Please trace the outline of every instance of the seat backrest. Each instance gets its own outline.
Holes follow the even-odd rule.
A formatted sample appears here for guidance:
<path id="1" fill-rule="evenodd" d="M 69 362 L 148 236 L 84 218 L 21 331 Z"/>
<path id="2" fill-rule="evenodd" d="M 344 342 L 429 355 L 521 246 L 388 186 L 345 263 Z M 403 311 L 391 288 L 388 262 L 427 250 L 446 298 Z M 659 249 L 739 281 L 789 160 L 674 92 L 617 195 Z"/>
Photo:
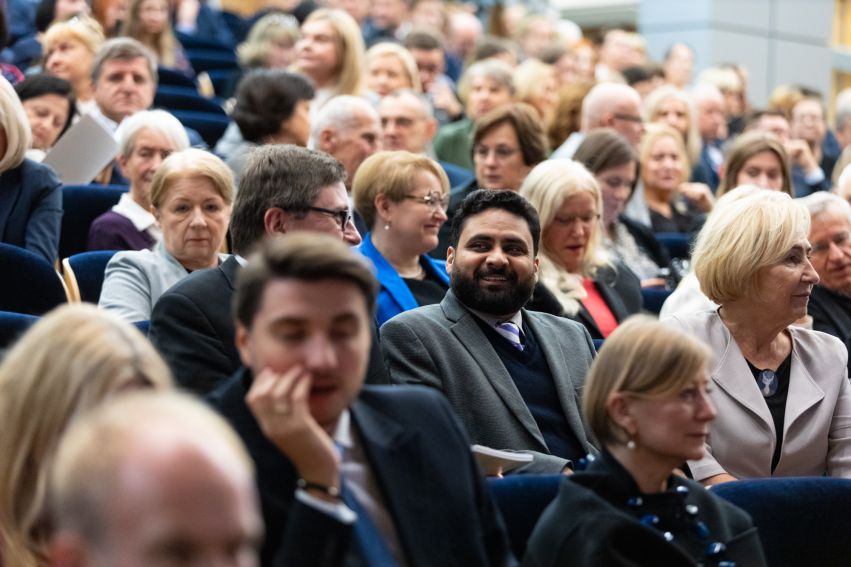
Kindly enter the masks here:
<path id="1" fill-rule="evenodd" d="M 39 316 L 67 301 L 67 296 L 63 283 L 53 266 L 40 257 L 22 248 L 6 244 L 0 243 L 0 310 Z"/>
<path id="2" fill-rule="evenodd" d="M 787 567 L 807 565 L 823 567 L 848 566 L 851 561 L 851 479 L 814 477 L 810 478 L 779 478 L 744 480 L 720 484 L 712 488 L 712 492 L 738 506 L 749 513 L 758 529 L 768 564 L 774 567 Z"/>
<path id="3" fill-rule="evenodd" d="M 158 69 L 158 85 L 169 85 L 193 89 L 197 91 L 198 86 L 194 79 L 190 78 L 183 72 L 171 68 L 159 66 Z"/>
<path id="4" fill-rule="evenodd" d="M 224 133 L 229 123 L 229 119 L 225 116 L 217 114 L 184 110 L 175 110 L 170 112 L 186 127 L 196 130 L 201 136 L 209 147 L 213 148 Z"/>
<path id="5" fill-rule="evenodd" d="M 681 258 L 686 259 L 690 258 L 691 236 L 687 233 L 665 232 L 661 232 L 654 234 L 657 240 L 668 252 L 670 258 Z"/>
<path id="6" fill-rule="evenodd" d="M 168 110 L 188 110 L 213 113 L 225 116 L 227 115 L 219 101 L 208 99 L 200 95 L 195 91 L 184 87 L 172 86 L 159 86 L 155 94 L 154 106 L 164 108 Z"/>
<path id="7" fill-rule="evenodd" d="M 80 301 L 97 304 L 102 288 L 106 265 L 117 251 L 109 250 L 107 251 L 94 251 L 77 254 L 65 259 L 62 266 L 66 271 L 66 281 L 70 290 L 72 286 L 69 280 L 73 280 L 79 292 Z"/>
<path id="8" fill-rule="evenodd" d="M 527 542 L 541 514 L 556 496 L 563 475 L 520 475 L 508 475 L 503 478 L 488 478 L 488 484 L 495 501 L 500 510 L 508 534 L 510 545 L 515 556 L 519 561 L 525 552 Z"/>
<path id="9" fill-rule="evenodd" d="M 200 49 L 187 49 L 186 54 L 195 72 L 199 73 L 216 69 L 234 69 L 238 67 L 238 59 L 233 51 L 227 52 L 218 50 Z"/>
<path id="10" fill-rule="evenodd" d="M 672 291 L 664 288 L 642 288 L 641 293 L 643 301 L 643 309 L 657 315 L 659 314 L 663 304 L 667 297 L 671 295 Z"/>
<path id="11" fill-rule="evenodd" d="M 0 311 L 0 349 L 5 349 L 9 347 L 33 324 L 40 318 L 32 315 L 4 311 Z"/>
<path id="12" fill-rule="evenodd" d="M 65 185 L 63 189 L 63 206 L 64 212 L 62 220 L 59 248 L 59 258 L 66 258 L 87 250 L 89 229 L 92 223 L 97 217 L 111 209 L 119 200 L 122 194 L 127 191 L 128 187 L 97 185 Z"/>

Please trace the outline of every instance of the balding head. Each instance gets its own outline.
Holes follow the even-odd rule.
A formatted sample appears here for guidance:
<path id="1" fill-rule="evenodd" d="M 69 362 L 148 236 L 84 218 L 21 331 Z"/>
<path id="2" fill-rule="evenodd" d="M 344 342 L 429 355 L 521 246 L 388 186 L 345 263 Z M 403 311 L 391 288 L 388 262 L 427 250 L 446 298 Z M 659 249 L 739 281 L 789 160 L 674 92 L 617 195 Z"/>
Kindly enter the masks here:
<path id="1" fill-rule="evenodd" d="M 581 129 L 585 134 L 595 129 L 607 127 L 614 129 L 624 136 L 633 146 L 637 146 L 644 131 L 640 113 L 641 99 L 637 91 L 628 85 L 617 83 L 600 83 L 592 88 L 583 100 Z"/>
<path id="2" fill-rule="evenodd" d="M 54 565 L 82 567 L 107 565 L 138 566 L 214 564 L 227 560 L 241 567 L 257 565 L 256 549 L 263 529 L 258 510 L 252 463 L 237 436 L 224 421 L 199 402 L 179 394 L 133 394 L 110 403 L 73 424 L 60 447 L 51 476 L 51 506 L 57 526 L 51 549 Z"/>

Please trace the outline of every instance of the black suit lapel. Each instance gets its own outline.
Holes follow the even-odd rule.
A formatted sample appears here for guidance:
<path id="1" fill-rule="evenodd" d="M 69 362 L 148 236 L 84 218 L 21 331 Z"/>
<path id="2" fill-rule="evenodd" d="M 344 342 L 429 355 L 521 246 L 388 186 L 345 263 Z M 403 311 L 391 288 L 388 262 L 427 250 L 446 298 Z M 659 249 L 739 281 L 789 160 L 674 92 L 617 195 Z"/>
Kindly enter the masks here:
<path id="1" fill-rule="evenodd" d="M 614 285 L 610 285 L 605 283 L 595 283 L 595 287 L 603 298 L 605 303 L 611 311 L 616 321 L 620 323 L 621 321 L 629 316 L 628 311 Z"/>
<path id="2" fill-rule="evenodd" d="M 237 276 L 240 269 L 241 269 L 241 265 L 235 256 L 230 256 L 227 260 L 220 265 L 219 268 L 224 276 L 231 290 L 234 290 Z"/>
<path id="3" fill-rule="evenodd" d="M 578 311 L 576 317 L 588 330 L 593 339 L 602 339 L 603 337 L 601 332 L 594 319 L 584 305 L 580 302 Z"/>

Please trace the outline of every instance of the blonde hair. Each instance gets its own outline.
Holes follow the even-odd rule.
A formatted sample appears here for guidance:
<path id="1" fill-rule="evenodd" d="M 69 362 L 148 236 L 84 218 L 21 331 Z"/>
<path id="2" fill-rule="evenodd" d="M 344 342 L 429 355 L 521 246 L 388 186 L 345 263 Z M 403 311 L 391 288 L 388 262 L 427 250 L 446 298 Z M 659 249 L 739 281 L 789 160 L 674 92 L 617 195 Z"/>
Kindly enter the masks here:
<path id="1" fill-rule="evenodd" d="M 582 408 L 585 421 L 591 432 L 602 445 L 622 444 L 628 441 L 628 434 L 610 418 L 607 406 L 609 398 L 616 393 L 626 393 L 648 398 L 667 397 L 687 386 L 701 370 L 706 367 L 711 358 L 710 349 L 692 336 L 672 328 L 647 315 L 636 315 L 623 322 L 607 339 L 592 364 L 587 376 L 583 393 Z"/>
<path id="2" fill-rule="evenodd" d="M 423 92 L 415 59 L 408 49 L 398 44 L 389 42 L 384 42 L 373 45 L 365 54 L 365 70 L 367 71 L 372 62 L 383 57 L 394 57 L 401 63 L 408 80 L 408 88 L 418 93 Z"/>
<path id="3" fill-rule="evenodd" d="M 155 37 L 153 41 L 155 53 L 159 64 L 165 67 L 173 67 L 177 64 L 175 55 L 179 44 L 172 30 L 172 18 L 169 14 L 168 21 L 163 30 Z M 141 5 L 148 0 L 130 0 L 125 21 L 122 27 L 122 31 L 121 35 L 141 41 L 142 35 L 140 16 Z M 170 15 L 170 3 L 166 0 L 160 0 L 165 2 Z"/>
<path id="4" fill-rule="evenodd" d="M 166 195 L 176 181 L 187 178 L 198 177 L 209 179 L 218 193 L 228 205 L 232 204 L 234 193 L 234 179 L 232 171 L 221 159 L 209 152 L 193 148 L 172 153 L 162 163 L 154 175 L 151 185 L 151 203 L 154 208 L 160 208 L 164 201 Z"/>
<path id="5" fill-rule="evenodd" d="M 9 350 L 0 368 L 0 412 L 5 422 L 0 434 L 0 540 L 3 558 L 9 566 L 28 567 L 46 563 L 46 498 L 49 465 L 55 453 L 60 437 L 69 424 L 116 393 L 133 386 L 144 386 L 167 390 L 172 384 L 169 370 L 147 339 L 134 327 L 116 316 L 84 303 L 59 307 L 41 319 Z"/>
<path id="6" fill-rule="evenodd" d="M 643 113 L 646 122 L 655 122 L 659 108 L 663 103 L 671 99 L 676 100 L 684 104 L 687 114 L 688 130 L 684 141 L 686 146 L 689 163 L 696 164 L 699 160 L 702 147 L 702 143 L 696 121 L 696 113 L 691 99 L 684 91 L 672 85 L 663 85 L 650 93 L 643 102 Z"/>
<path id="7" fill-rule="evenodd" d="M 352 196 L 355 209 L 360 214 L 368 228 L 372 230 L 377 219 L 375 200 L 380 195 L 384 195 L 393 202 L 400 202 L 409 194 L 415 182 L 416 173 L 424 171 L 434 174 L 439 180 L 443 195 L 448 194 L 450 188 L 448 178 L 444 170 L 433 160 L 424 155 L 403 151 L 381 151 L 367 158 L 359 167 L 352 182 Z"/>
<path id="8" fill-rule="evenodd" d="M 516 91 L 515 100 L 518 102 L 523 102 L 531 105 L 541 112 L 533 103 L 533 99 L 541 94 L 547 82 L 556 78 L 554 67 L 535 59 L 528 59 L 516 67 L 514 71 L 514 81 L 516 85 Z M 551 115 L 554 113 L 555 105 L 550 110 L 550 116 L 541 116 L 541 120 L 551 120 Z"/>
<path id="9" fill-rule="evenodd" d="M 0 124 L 6 139 L 6 151 L 0 158 L 0 173 L 4 172 L 19 166 L 24 160 L 26 152 L 32 144 L 32 136 L 28 118 L 17 94 L 12 86 L 4 77 L 0 76 Z"/>
<path id="10" fill-rule="evenodd" d="M 743 185 L 727 193 L 720 198 L 697 237 L 692 256 L 693 267 L 703 293 L 714 302 L 721 305 L 735 300 L 759 298 L 759 271 L 781 261 L 794 245 L 809 234 L 810 216 L 806 208 L 786 193 L 764 189 L 751 185 Z"/>
<path id="11" fill-rule="evenodd" d="M 237 47 L 237 53 L 240 65 L 244 67 L 265 67 L 273 42 L 283 40 L 288 41 L 293 46 L 300 37 L 298 22 L 294 17 L 283 13 L 274 12 L 266 15 L 259 19 L 252 27 L 245 41 Z"/>
<path id="12" fill-rule="evenodd" d="M 646 126 L 646 130 L 639 147 L 639 161 L 643 170 L 648 162 L 654 146 L 658 140 L 667 137 L 672 138 L 675 142 L 677 150 L 683 164 L 681 175 L 679 183 L 687 181 L 690 174 L 690 164 L 683 139 L 679 132 L 666 124 L 656 123 L 651 123 Z"/>
<path id="13" fill-rule="evenodd" d="M 45 54 L 49 53 L 53 44 L 69 38 L 81 42 L 93 56 L 106 40 L 101 24 L 95 18 L 85 15 L 78 15 L 68 20 L 53 23 L 46 31 L 42 40 L 43 50 Z"/>
<path id="14" fill-rule="evenodd" d="M 304 20 L 303 25 L 316 21 L 327 21 L 336 32 L 336 43 L 339 59 L 336 73 L 337 77 L 333 95 L 361 95 L 363 90 L 364 43 L 360 29 L 356 21 L 347 12 L 337 9 L 321 8 L 314 11 Z"/>

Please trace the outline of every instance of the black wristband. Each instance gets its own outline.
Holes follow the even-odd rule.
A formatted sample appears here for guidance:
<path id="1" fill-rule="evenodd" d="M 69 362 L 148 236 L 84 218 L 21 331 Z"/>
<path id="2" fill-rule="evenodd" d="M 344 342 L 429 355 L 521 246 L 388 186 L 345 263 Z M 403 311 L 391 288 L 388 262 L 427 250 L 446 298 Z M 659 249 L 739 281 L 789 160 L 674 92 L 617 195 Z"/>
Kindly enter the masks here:
<path id="1" fill-rule="evenodd" d="M 314 490 L 319 491 L 330 497 L 338 499 L 341 497 L 340 489 L 334 486 L 329 486 L 313 482 L 307 481 L 305 479 L 299 478 L 297 481 L 297 487 L 303 490 Z"/>

